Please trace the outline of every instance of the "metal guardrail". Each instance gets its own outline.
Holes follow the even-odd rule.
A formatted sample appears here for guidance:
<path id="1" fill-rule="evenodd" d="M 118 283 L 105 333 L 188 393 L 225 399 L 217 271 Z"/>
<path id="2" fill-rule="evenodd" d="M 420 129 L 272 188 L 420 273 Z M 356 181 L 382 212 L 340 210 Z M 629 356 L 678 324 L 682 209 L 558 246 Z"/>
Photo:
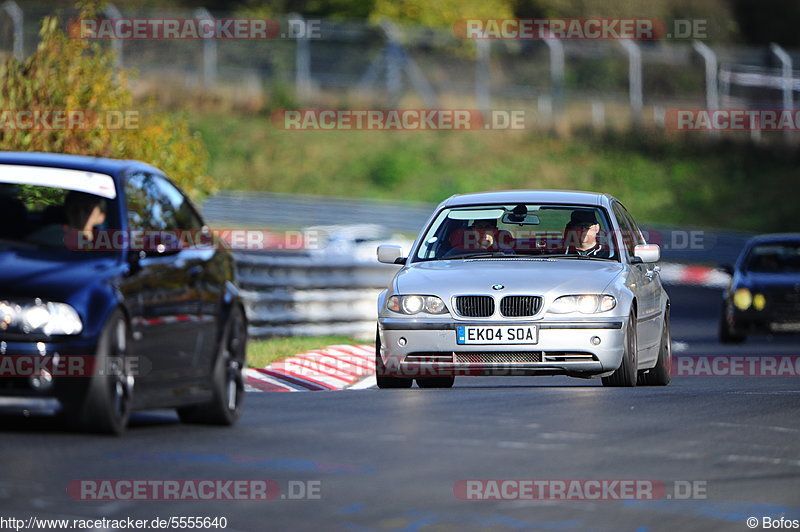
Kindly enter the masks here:
<path id="1" fill-rule="evenodd" d="M 368 199 L 342 198 L 294 194 L 261 193 L 249 191 L 237 191 L 233 192 L 222 192 L 208 199 L 203 206 L 204 217 L 218 225 L 231 222 L 268 228 L 342 224 L 363 224 L 368 223 L 379 224 L 393 231 L 417 234 L 433 211 L 436 205 L 429 203 Z"/>
<path id="2" fill-rule="evenodd" d="M 374 334 L 376 315 L 376 303 L 379 292 L 387 287 L 398 267 L 383 264 L 357 256 L 322 254 L 308 251 L 296 252 L 236 252 L 238 280 L 246 305 L 246 312 L 250 323 L 249 332 L 252 337 L 287 336 L 311 336 L 335 334 L 369 337 Z"/>

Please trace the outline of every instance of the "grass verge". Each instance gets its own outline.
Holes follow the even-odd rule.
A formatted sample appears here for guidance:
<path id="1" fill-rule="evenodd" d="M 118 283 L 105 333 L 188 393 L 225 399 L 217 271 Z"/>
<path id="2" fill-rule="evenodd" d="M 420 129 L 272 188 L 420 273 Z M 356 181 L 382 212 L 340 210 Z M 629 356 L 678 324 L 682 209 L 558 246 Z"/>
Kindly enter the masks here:
<path id="1" fill-rule="evenodd" d="M 796 205 L 785 196 L 798 185 L 797 170 L 800 153 L 756 146 L 739 139 L 712 140 L 708 136 L 649 130 L 627 133 L 583 131 L 560 137 L 537 131 L 288 131 L 276 129 L 264 113 L 240 114 L 196 113 L 192 120 L 211 153 L 211 172 L 221 190 L 248 190 L 437 202 L 453 194 L 485 190 L 535 188 L 591 190 L 610 193 L 623 201 L 640 222 L 762 231 L 784 231 L 796 224 Z"/>
<path id="2" fill-rule="evenodd" d="M 276 362 L 297 354 L 326 347 L 331 345 L 342 344 L 350 345 L 362 344 L 366 342 L 346 336 L 322 336 L 318 337 L 297 337 L 275 338 L 264 340 L 252 340 L 248 345 L 247 362 L 249 367 L 262 368 L 273 362 Z"/>

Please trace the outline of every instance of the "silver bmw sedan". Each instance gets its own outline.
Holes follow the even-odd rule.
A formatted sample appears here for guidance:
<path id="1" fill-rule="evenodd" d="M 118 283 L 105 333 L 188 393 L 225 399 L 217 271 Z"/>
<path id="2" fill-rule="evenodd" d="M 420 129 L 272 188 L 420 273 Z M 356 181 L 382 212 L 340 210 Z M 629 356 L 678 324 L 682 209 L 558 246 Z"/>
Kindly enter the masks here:
<path id="1" fill-rule="evenodd" d="M 600 377 L 605 386 L 666 385 L 670 380 L 671 359 L 668 298 L 659 276 L 660 247 L 647 243 L 632 216 L 618 200 L 608 194 L 548 190 L 540 191 L 499 191 L 451 196 L 437 207 L 407 254 L 400 246 L 378 246 L 378 261 L 402 266 L 388 288 L 379 295 L 376 346 L 377 385 L 381 388 L 408 388 L 415 379 L 419 387 L 452 387 L 456 376 L 501 375 L 565 375 L 585 378 Z"/>

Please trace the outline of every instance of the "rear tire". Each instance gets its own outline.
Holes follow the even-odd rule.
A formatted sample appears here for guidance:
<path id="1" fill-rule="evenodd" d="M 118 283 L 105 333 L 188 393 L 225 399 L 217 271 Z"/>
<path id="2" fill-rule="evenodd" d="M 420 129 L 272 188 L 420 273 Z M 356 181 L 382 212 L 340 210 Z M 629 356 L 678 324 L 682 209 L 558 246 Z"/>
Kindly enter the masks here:
<path id="1" fill-rule="evenodd" d="M 631 387 L 636 386 L 638 374 L 638 348 L 636 332 L 636 315 L 632 312 L 629 317 L 626 328 L 625 333 L 623 354 L 621 363 L 617 370 L 607 377 L 602 377 L 602 382 L 604 386 L 615 387 Z"/>
<path id="2" fill-rule="evenodd" d="M 125 431 L 130 417 L 135 379 L 133 375 L 129 375 L 129 369 L 126 359 L 130 336 L 126 319 L 121 310 L 117 309 L 111 313 L 101 333 L 96 350 L 94 363 L 86 392 L 82 399 L 74 403 L 65 404 L 62 414 L 67 426 L 90 432 L 120 435 Z"/>
<path id="3" fill-rule="evenodd" d="M 418 378 L 416 379 L 417 385 L 421 388 L 451 388 L 454 384 L 455 376 L 444 376 L 442 377 L 434 377 Z"/>
<path id="4" fill-rule="evenodd" d="M 671 380 L 671 368 L 672 362 L 671 341 L 671 337 L 669 321 L 669 308 L 665 313 L 661 340 L 660 342 L 658 359 L 655 367 L 643 373 L 639 373 L 638 385 L 662 386 L 668 385 Z"/>
<path id="5" fill-rule="evenodd" d="M 209 403 L 179 408 L 177 410 L 180 420 L 185 423 L 198 424 L 224 425 L 229 426 L 234 424 L 240 416 L 244 397 L 244 382 L 242 373 L 246 362 L 246 347 L 247 339 L 246 322 L 241 308 L 237 306 L 232 309 L 225 327 L 214 366 L 212 377 L 213 398 Z"/>
<path id="6" fill-rule="evenodd" d="M 375 357 L 376 381 L 379 389 L 395 389 L 410 388 L 412 384 L 412 379 L 390 376 L 386 367 L 380 354 L 381 350 L 381 345 L 379 333 L 376 331 L 375 352 Z"/>

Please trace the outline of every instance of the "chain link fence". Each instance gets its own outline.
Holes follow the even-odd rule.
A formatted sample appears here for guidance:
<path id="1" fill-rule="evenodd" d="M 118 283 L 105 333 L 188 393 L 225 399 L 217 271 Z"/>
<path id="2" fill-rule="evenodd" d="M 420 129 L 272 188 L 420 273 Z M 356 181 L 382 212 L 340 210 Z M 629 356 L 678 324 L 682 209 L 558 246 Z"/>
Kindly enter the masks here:
<path id="1" fill-rule="evenodd" d="M 303 21 L 297 14 L 276 19 L 282 33 L 270 40 L 110 40 L 103 43 L 117 50 L 120 64 L 139 73 L 134 88 L 182 94 L 187 90 L 213 92 L 256 105 L 265 102 L 303 106 L 349 106 L 504 109 L 526 109 L 536 116 L 535 124 L 550 127 L 558 122 L 600 128 L 637 123 L 663 127 L 665 110 L 673 108 L 711 108 L 770 109 L 793 108 L 800 75 L 793 66 L 800 61 L 800 50 L 784 50 L 778 43 L 768 47 L 707 46 L 701 41 L 555 40 L 460 40 L 452 32 L 416 27 L 397 27 L 387 22 L 378 25 L 334 20 Z M 35 49 L 42 17 L 53 13 L 50 5 L 33 1 L 21 4 L 12 0 L 4 2 L 0 14 L 0 51 L 24 57 Z M 110 18 L 231 18 L 242 14 L 187 10 L 142 9 L 108 3 L 103 16 Z M 59 13 L 65 21 L 76 16 L 75 12 L 65 8 Z"/>

